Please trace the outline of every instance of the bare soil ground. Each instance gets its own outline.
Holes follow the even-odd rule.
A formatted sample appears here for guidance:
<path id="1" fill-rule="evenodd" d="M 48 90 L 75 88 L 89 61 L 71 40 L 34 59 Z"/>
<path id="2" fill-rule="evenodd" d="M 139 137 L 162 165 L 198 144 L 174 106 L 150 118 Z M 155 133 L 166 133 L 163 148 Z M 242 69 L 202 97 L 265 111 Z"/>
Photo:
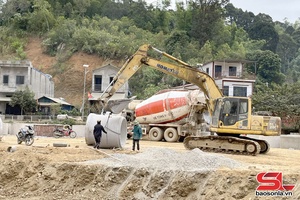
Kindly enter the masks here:
<path id="1" fill-rule="evenodd" d="M 43 72 L 43 73 L 47 73 L 53 76 L 55 87 L 55 98 L 63 97 L 70 103 L 74 105 L 80 107 L 82 100 L 83 85 L 84 75 L 84 71 L 83 64 L 89 64 L 88 72 L 86 76 L 86 91 L 90 91 L 92 84 L 92 71 L 108 64 L 111 64 L 118 67 L 122 67 L 123 61 L 117 61 L 108 59 L 104 59 L 96 55 L 91 55 L 81 52 L 76 52 L 70 57 L 68 61 L 59 64 L 57 57 L 48 55 L 43 52 L 42 39 L 37 37 L 32 37 L 28 39 L 28 41 L 25 50 L 28 60 L 32 62 L 33 67 Z"/>
<path id="2" fill-rule="evenodd" d="M 147 168 L 147 163 L 142 163 L 146 167 L 138 168 L 131 166 L 126 166 L 126 160 L 118 160 L 116 156 L 126 154 L 130 158 L 140 158 L 144 155 L 150 157 L 147 153 L 152 149 L 167 149 L 184 155 L 191 150 L 185 150 L 182 143 L 157 142 L 141 140 L 141 152 L 130 152 L 132 140 L 127 140 L 125 149 L 102 149 L 98 151 L 86 145 L 84 137 L 75 139 L 65 138 L 36 137 L 33 145 L 29 147 L 22 144 L 18 145 L 15 136 L 4 136 L 0 142 L 0 199 L 217 199 L 261 199 L 255 196 L 255 191 L 257 186 L 256 175 L 261 172 L 283 172 L 283 184 L 296 184 L 292 197 L 275 197 L 279 199 L 300 199 L 300 154 L 299 150 L 272 148 L 267 155 L 249 156 L 212 153 L 198 153 L 204 156 L 211 155 L 216 156 L 211 162 L 217 163 L 220 159 L 240 163 L 241 167 L 220 167 L 214 170 L 200 170 L 201 166 L 193 171 L 182 168 L 177 170 L 169 170 L 167 162 L 164 169 Z M 109 159 L 121 162 L 118 166 L 108 165 L 98 162 L 86 162 L 100 160 Z M 53 147 L 53 143 L 66 143 L 69 147 Z M 17 149 L 13 152 L 6 151 L 12 145 Z M 274 197 L 263 197 L 263 199 L 274 199 Z M 165 154 L 165 159 L 171 155 Z"/>
<path id="3" fill-rule="evenodd" d="M 187 170 L 189 166 L 175 170 L 168 168 L 172 163 L 164 162 L 165 168 L 149 168 L 148 164 L 161 161 L 170 157 L 176 161 L 176 157 L 172 157 L 172 152 L 163 150 L 173 150 L 173 154 L 178 157 L 178 166 L 185 166 L 179 155 L 186 155 L 191 151 L 185 150 L 182 143 L 175 143 L 157 142 L 142 140 L 141 145 L 142 150 L 138 153 L 130 151 L 132 140 L 128 140 L 125 149 L 104 149 L 97 151 L 86 145 L 85 138 L 61 138 L 57 139 L 44 137 L 37 138 L 32 146 L 28 147 L 23 144 L 18 145 L 15 136 L 4 136 L 0 142 L 0 199 L 10 200 L 21 199 L 45 200 L 52 199 L 132 199 L 205 199 L 214 200 L 241 199 L 245 200 L 256 199 L 300 199 L 300 150 L 272 148 L 267 155 L 250 156 L 209 153 L 198 153 L 203 162 L 214 164 L 223 161 L 235 163 L 241 163 L 240 167 L 221 166 L 215 169 L 202 170 L 201 161 L 198 168 Z M 80 52 L 73 55 L 65 65 L 65 73 L 52 74 L 55 82 L 55 97 L 64 97 L 69 103 L 80 106 L 83 84 L 84 70 L 82 64 L 90 64 L 87 76 L 87 92 L 92 81 L 92 70 L 114 61 L 104 60 L 94 55 L 88 55 Z M 261 172 L 283 172 L 283 184 L 296 184 L 292 197 L 255 197 L 255 191 L 258 185 L 256 175 Z M 34 67 L 45 73 L 51 73 L 58 62 L 56 58 L 44 54 L 41 45 L 42 40 L 38 38 L 30 38 L 26 47 L 27 59 L 31 61 Z M 145 167 L 139 168 L 127 165 L 131 158 L 139 159 Z M 162 151 L 163 156 L 148 155 L 154 149 Z M 69 147 L 53 147 L 53 143 L 67 143 Z M 117 155 L 127 155 L 128 160 L 117 161 Z M 17 150 L 11 153 L 6 150 L 13 145 Z M 112 158 L 111 165 L 99 161 Z M 121 66 L 121 63 L 114 62 L 116 66 Z M 149 161 L 141 158 L 150 157 Z M 214 155 L 213 160 L 208 155 Z M 189 160 L 189 155 L 185 160 Z M 119 164 L 114 165 L 114 161 Z"/>

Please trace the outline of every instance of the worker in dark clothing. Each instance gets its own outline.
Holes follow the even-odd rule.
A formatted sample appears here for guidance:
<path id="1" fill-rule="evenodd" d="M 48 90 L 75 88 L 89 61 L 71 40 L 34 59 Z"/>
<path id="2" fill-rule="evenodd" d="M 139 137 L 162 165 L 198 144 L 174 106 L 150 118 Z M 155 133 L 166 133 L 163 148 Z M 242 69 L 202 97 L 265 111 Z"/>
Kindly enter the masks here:
<path id="1" fill-rule="evenodd" d="M 132 150 L 135 151 L 135 144 L 137 145 L 137 149 L 139 152 L 140 148 L 139 141 L 142 137 L 142 130 L 138 122 L 139 121 L 134 121 L 133 136 L 133 143 Z"/>
<path id="2" fill-rule="evenodd" d="M 101 120 L 98 120 L 96 125 L 94 126 L 93 135 L 94 133 L 95 142 L 96 142 L 94 146 L 94 148 L 100 149 L 100 144 L 102 135 L 102 131 L 107 134 L 107 133 L 104 128 L 101 124 Z"/>

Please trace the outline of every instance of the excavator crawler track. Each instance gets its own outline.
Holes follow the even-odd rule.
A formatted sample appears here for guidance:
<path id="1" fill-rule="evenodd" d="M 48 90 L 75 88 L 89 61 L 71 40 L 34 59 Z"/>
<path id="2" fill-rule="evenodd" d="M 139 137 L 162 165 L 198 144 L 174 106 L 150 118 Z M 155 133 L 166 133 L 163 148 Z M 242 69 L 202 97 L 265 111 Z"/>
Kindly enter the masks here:
<path id="1" fill-rule="evenodd" d="M 213 152 L 218 152 L 235 154 L 248 155 L 252 155 L 254 156 L 260 153 L 261 149 L 260 144 L 250 138 L 246 139 L 238 137 L 226 136 L 218 136 L 213 135 L 209 136 L 205 136 L 197 137 L 189 136 L 184 139 L 184 145 L 186 149 L 191 149 L 198 148 L 204 151 Z"/>
<path id="2" fill-rule="evenodd" d="M 268 142 L 264 140 L 257 139 L 241 136 L 239 136 L 239 138 L 249 140 L 255 141 L 255 142 L 259 143 L 260 147 L 260 154 L 265 154 L 269 152 L 270 148 L 270 146 Z"/>

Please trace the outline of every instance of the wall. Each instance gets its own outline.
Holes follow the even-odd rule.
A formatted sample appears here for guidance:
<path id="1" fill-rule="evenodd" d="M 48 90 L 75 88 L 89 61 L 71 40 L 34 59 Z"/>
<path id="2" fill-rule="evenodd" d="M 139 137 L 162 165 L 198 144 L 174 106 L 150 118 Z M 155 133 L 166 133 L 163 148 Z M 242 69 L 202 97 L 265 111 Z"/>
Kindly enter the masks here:
<path id="1" fill-rule="evenodd" d="M 1 78 L 0 87 L 1 93 L 12 93 L 19 89 L 25 88 L 27 84 L 28 86 L 29 84 L 27 67 L 11 66 L 1 66 Z M 24 76 L 24 84 L 16 84 L 16 76 Z M 8 80 L 8 84 L 6 85 L 3 84 L 3 75 L 7 75 L 9 76 Z"/>
<path id="2" fill-rule="evenodd" d="M 51 137 L 53 136 L 53 132 L 56 126 L 61 127 L 63 126 L 60 124 L 33 124 L 34 126 L 35 132 L 35 136 L 44 136 Z M 1 134 L 0 132 L 0 135 L 15 135 L 19 132 L 20 128 L 22 128 L 26 126 L 24 125 L 29 125 L 29 123 L 3 123 L 3 129 Z M 85 137 L 85 125 L 73 125 L 72 127 L 75 132 L 77 133 L 77 137 Z"/>
<path id="3" fill-rule="evenodd" d="M 36 99 L 42 96 L 53 97 L 54 97 L 54 83 L 51 79 L 51 76 L 43 73 L 33 68 L 31 70 L 31 86 L 32 91 L 34 91 Z"/>
<path id="4" fill-rule="evenodd" d="M 233 89 L 235 86 L 238 87 L 246 87 L 247 89 L 247 96 L 251 96 L 253 91 L 253 82 L 252 82 L 245 80 L 236 79 L 231 81 L 232 80 L 224 79 L 220 79 L 215 81 L 219 88 L 222 89 L 223 89 L 223 86 L 229 86 L 229 96 L 233 96 Z"/>
<path id="5" fill-rule="evenodd" d="M 207 63 L 202 66 L 201 69 L 205 72 L 206 72 L 206 68 L 209 68 L 209 75 L 215 78 L 214 69 L 215 69 L 214 66 L 217 65 L 222 66 L 222 76 L 228 77 L 229 75 L 229 66 L 237 67 L 236 68 L 236 75 L 237 77 L 241 77 L 242 75 L 242 63 L 240 62 L 225 62 L 227 61 L 222 62 L 218 61 L 214 61 L 214 62 Z"/>
<path id="6" fill-rule="evenodd" d="M 94 76 L 97 75 L 102 75 L 102 83 L 101 88 L 102 92 L 109 86 L 110 82 L 110 77 L 114 77 L 117 73 L 119 70 L 120 69 L 116 67 L 111 65 L 108 65 L 97 69 L 93 71 L 93 74 L 92 87 L 94 91 L 94 84 L 95 84 L 94 80 Z M 128 94 L 128 82 L 127 82 L 117 91 L 123 93 Z"/>

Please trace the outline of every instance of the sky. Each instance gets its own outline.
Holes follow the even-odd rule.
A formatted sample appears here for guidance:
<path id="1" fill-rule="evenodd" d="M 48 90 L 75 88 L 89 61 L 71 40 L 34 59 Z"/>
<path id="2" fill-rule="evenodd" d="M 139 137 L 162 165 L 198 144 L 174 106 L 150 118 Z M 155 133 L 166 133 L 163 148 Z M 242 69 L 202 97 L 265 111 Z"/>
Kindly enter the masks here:
<path id="1" fill-rule="evenodd" d="M 278 21 L 283 22 L 286 17 L 288 22 L 293 23 L 300 18 L 300 0 L 229 0 L 236 8 L 240 8 L 244 11 L 252 12 L 256 15 L 260 13 L 268 14 L 268 15 L 272 17 L 273 21 Z M 146 2 L 151 3 L 154 5 L 160 4 L 161 0 L 146 0 Z M 176 7 L 174 2 L 184 2 L 187 0 L 171 0 L 171 7 Z"/>
<path id="2" fill-rule="evenodd" d="M 256 15 L 260 13 L 268 14 L 268 15 L 272 17 L 273 21 L 277 21 L 284 22 L 284 18 L 288 18 L 287 19 L 288 22 L 293 23 L 300 18 L 300 0 L 230 0 L 230 4 L 231 2 L 236 8 L 240 8 L 244 11 L 252 12 Z"/>

